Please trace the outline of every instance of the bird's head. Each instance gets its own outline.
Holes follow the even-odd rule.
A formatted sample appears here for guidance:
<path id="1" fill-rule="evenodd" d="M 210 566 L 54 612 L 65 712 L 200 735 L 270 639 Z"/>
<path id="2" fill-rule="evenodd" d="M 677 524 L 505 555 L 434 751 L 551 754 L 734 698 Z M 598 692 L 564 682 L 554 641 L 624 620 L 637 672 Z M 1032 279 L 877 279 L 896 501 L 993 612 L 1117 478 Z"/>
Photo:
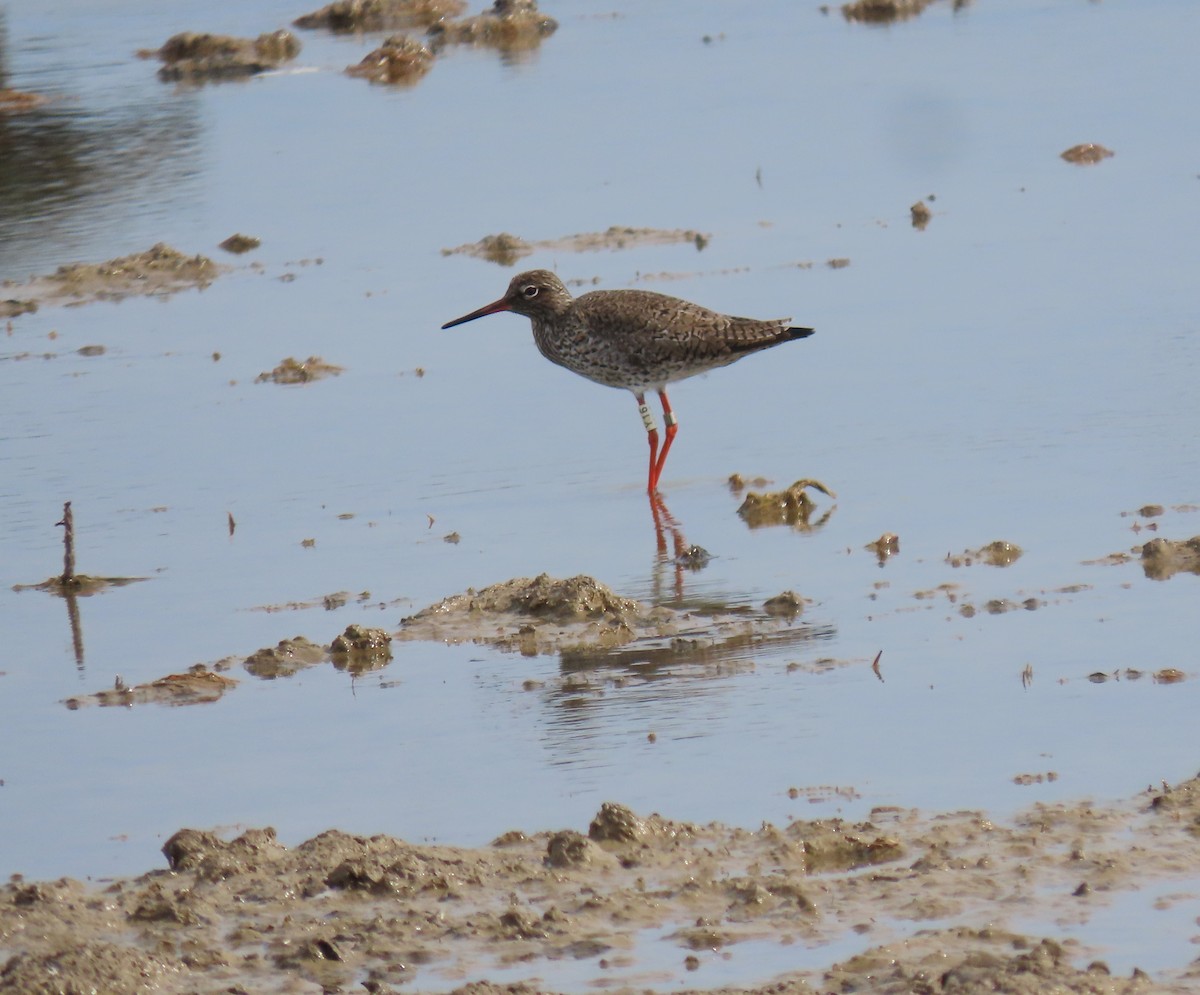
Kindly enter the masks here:
<path id="1" fill-rule="evenodd" d="M 512 279 L 503 297 L 468 314 L 444 324 L 443 330 L 494 313 L 509 311 L 531 318 L 550 318 L 565 311 L 572 303 L 572 296 L 560 279 L 553 273 L 547 270 L 533 270 L 519 274 Z"/>

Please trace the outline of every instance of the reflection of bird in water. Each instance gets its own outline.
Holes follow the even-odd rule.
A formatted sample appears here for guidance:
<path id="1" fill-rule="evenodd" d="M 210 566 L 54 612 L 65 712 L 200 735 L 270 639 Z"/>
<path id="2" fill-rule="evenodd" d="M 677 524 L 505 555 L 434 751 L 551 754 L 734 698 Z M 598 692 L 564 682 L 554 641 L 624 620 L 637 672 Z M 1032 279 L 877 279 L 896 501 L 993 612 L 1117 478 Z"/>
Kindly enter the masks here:
<path id="1" fill-rule="evenodd" d="M 534 270 L 514 276 L 503 298 L 441 326 L 447 328 L 504 310 L 530 317 L 536 346 L 547 359 L 599 384 L 632 391 L 648 434 L 650 452 L 647 492 L 654 494 L 678 427 L 666 393 L 667 384 L 733 363 L 743 356 L 813 334 L 812 328 L 790 327 L 790 319 L 759 320 L 724 315 L 680 299 L 643 290 L 592 291 L 574 299 L 559 278 L 548 270 Z M 667 432 L 660 453 L 657 427 L 644 395 L 652 389 L 659 394 Z"/>
<path id="2" fill-rule="evenodd" d="M 699 545 L 688 545 L 681 526 L 670 512 L 660 494 L 654 492 L 649 497 L 656 537 L 655 579 L 653 597 L 656 604 L 663 603 L 660 577 L 664 567 L 671 566 L 674 572 L 674 601 L 682 604 L 684 593 L 684 570 L 698 571 L 704 568 L 713 557 Z M 667 530 L 672 536 L 672 550 L 669 554 L 666 538 Z"/>

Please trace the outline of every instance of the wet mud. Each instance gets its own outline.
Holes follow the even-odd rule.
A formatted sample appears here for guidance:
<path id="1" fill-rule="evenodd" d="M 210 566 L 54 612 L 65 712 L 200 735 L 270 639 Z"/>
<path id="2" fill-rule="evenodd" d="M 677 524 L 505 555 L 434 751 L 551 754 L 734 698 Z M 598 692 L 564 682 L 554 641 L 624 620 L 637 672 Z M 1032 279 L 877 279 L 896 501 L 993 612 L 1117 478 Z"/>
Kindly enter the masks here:
<path id="1" fill-rule="evenodd" d="M 1156 580 L 1166 580 L 1178 573 L 1190 573 L 1200 575 L 1200 535 L 1186 540 L 1169 540 L 1161 537 L 1151 540 L 1142 546 L 1140 551 L 1141 563 L 1145 574 L 1148 578 Z"/>
<path id="2" fill-rule="evenodd" d="M 723 992 L 1139 993 L 1193 991 L 1200 969 L 1188 963 L 1152 976 L 1136 967 L 1120 975 L 1071 934 L 1123 896 L 1150 885 L 1191 882 L 1200 871 L 1200 781 L 1193 780 L 1113 804 L 1038 804 L 1001 824 L 976 811 L 929 814 L 903 808 L 877 808 L 862 822 L 800 820 L 748 830 L 716 823 L 699 826 L 605 802 L 587 827 L 507 831 L 487 846 L 467 848 L 329 831 L 288 848 L 271 828 L 249 829 L 230 840 L 208 830 L 181 829 L 163 844 L 166 868 L 90 886 L 68 878 L 45 883 L 12 879 L 0 891 L 0 938 L 11 953 L 0 969 L 0 987 L 11 991 L 198 992 L 367 991 L 550 992 L 570 988 L 581 964 L 607 986 L 645 987 L 686 969 L 695 979 L 688 991 L 707 991 L 705 969 L 755 943 L 795 950 L 800 969 L 773 978 L 747 953 L 740 984 L 721 986 Z M 454 984 L 494 973 L 507 975 L 506 984 Z M 1050 923 L 1041 935 L 1020 930 L 1020 922 Z M 830 943 L 849 954 L 822 956 Z M 514 969 L 532 981 L 513 983 Z"/>
<path id="3" fill-rule="evenodd" d="M 529 241 L 508 233 L 489 235 L 475 242 L 441 250 L 443 256 L 466 255 L 510 267 L 524 257 L 541 250 L 580 252 L 595 251 L 615 251 L 643 246 L 692 243 L 699 251 L 706 247 L 712 236 L 692 230 L 641 228 L 613 226 L 603 232 L 582 233 L 555 239 Z"/>
<path id="4" fill-rule="evenodd" d="M 324 361 L 321 357 L 311 356 L 302 362 L 292 357 L 287 357 L 272 370 L 261 373 L 255 379 L 255 383 L 272 383 L 286 385 L 304 384 L 340 374 L 345 368 Z"/>
<path id="5" fill-rule="evenodd" d="M 263 34 L 253 39 L 203 33 L 185 32 L 174 35 L 157 50 L 138 53 L 145 58 L 156 58 L 163 63 L 157 74 L 161 80 L 198 82 L 228 79 L 244 78 L 277 68 L 296 57 L 300 51 L 300 42 L 290 31 L 280 30 Z"/>
<path id="6" fill-rule="evenodd" d="M 782 525 L 788 525 L 801 530 L 817 527 L 832 513 L 828 511 L 814 523 L 811 517 L 818 507 L 816 501 L 807 493 L 810 488 L 836 500 L 836 494 L 819 481 L 806 478 L 797 481 L 784 490 L 776 492 L 748 492 L 737 512 L 751 529 Z"/>
<path id="7" fill-rule="evenodd" d="M 241 254 L 259 248 L 262 242 L 258 237 L 250 236 L 240 233 L 235 233 L 218 244 L 220 248 L 232 254 Z"/>
<path id="8" fill-rule="evenodd" d="M 535 0 L 495 0 L 493 6 L 479 14 L 459 21 L 441 21 L 431 26 L 428 32 L 431 47 L 436 51 L 449 44 L 469 44 L 496 48 L 503 52 L 517 52 L 537 48 L 543 39 L 554 33 L 559 25 L 555 19 L 540 12 Z"/>
<path id="9" fill-rule="evenodd" d="M 346 68 L 347 74 L 377 83 L 392 84 L 411 84 L 420 80 L 431 68 L 434 58 L 433 52 L 423 44 L 410 36 L 397 34 L 387 37 L 380 46 L 369 53 L 357 64 Z"/>
<path id="10" fill-rule="evenodd" d="M 1023 555 L 1022 549 L 1014 543 L 1002 540 L 995 540 L 975 550 L 966 550 L 958 554 L 948 554 L 945 561 L 954 568 L 967 567 L 977 563 L 1000 567 L 1010 566 Z"/>
<path id="11" fill-rule="evenodd" d="M 886 24 L 915 17 L 922 13 L 934 0 L 856 0 L 841 6 L 842 15 L 847 21 L 867 23 Z"/>
<path id="12" fill-rule="evenodd" d="M 36 93 L 0 87 L 0 115 L 13 115 L 30 112 L 45 105 L 48 98 Z"/>
<path id="13" fill-rule="evenodd" d="M 910 206 L 911 223 L 912 227 L 923 232 L 927 226 L 932 217 L 932 213 L 927 205 L 922 199 Z"/>
<path id="14" fill-rule="evenodd" d="M 236 680 L 210 670 L 199 663 L 184 673 L 168 675 L 154 681 L 127 687 L 118 676 L 112 689 L 67 699 L 63 703 L 72 710 L 91 705 L 105 707 L 156 704 L 178 705 L 212 703 L 237 684 Z"/>
<path id="15" fill-rule="evenodd" d="M 336 32 L 361 32 L 421 28 L 428 28 L 441 21 L 459 16 L 467 10 L 466 0 L 337 0 L 320 9 L 297 18 L 292 25 L 305 29 L 325 29 Z"/>
<path id="16" fill-rule="evenodd" d="M 1061 153 L 1061 158 L 1070 163 L 1081 165 L 1095 164 L 1115 155 L 1112 151 L 1099 144 L 1092 143 L 1084 143 L 1070 147 Z"/>
<path id="17" fill-rule="evenodd" d="M 61 266 L 52 274 L 35 277 L 23 284 L 7 280 L 0 283 L 0 296 L 13 298 L 0 302 L 0 316 L 36 311 L 40 306 L 56 304 L 77 305 L 99 301 L 117 301 L 134 296 L 167 296 L 184 289 L 207 287 L 225 269 L 206 256 L 198 254 L 189 256 L 164 243 L 158 243 L 146 251 L 114 258 L 100 263 L 73 263 Z"/>

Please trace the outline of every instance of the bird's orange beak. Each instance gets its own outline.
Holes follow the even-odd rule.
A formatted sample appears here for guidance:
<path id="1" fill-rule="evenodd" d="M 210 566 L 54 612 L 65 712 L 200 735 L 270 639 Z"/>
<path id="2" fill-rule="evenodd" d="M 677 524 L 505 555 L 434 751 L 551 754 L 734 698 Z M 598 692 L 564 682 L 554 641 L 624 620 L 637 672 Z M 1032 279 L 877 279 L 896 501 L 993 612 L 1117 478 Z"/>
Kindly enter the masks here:
<path id="1" fill-rule="evenodd" d="M 447 329 L 476 319 L 487 315 L 512 310 L 507 296 L 482 307 L 468 314 L 441 325 L 441 329 Z"/>

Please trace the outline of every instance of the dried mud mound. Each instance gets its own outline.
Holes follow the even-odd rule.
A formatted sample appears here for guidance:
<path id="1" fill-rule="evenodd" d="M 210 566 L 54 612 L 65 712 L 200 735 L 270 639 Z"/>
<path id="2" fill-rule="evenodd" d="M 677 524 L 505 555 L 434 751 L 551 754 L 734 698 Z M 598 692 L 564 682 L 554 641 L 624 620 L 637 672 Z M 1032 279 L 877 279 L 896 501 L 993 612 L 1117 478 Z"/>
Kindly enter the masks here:
<path id="1" fill-rule="evenodd" d="M 169 869 L 111 882 L 101 891 L 70 880 L 33 884 L 15 879 L 0 889 L 0 989 L 11 991 L 195 992 L 327 990 L 446 990 L 445 977 L 507 972 L 520 963 L 541 978 L 536 988 L 517 985 L 504 991 L 554 992 L 556 975 L 567 988 L 582 970 L 635 990 L 660 982 L 663 963 L 685 966 L 702 986 L 706 964 L 732 952 L 746 987 L 726 986 L 721 991 L 909 993 L 1099 993 L 1184 992 L 1195 979 L 1193 967 L 1153 980 L 1139 969 L 1119 978 L 1070 936 L 1123 893 L 1159 882 L 1192 881 L 1200 868 L 1200 781 L 1105 808 L 1079 804 L 1038 805 L 1007 826 L 972 811 L 926 817 L 914 811 L 878 808 L 866 822 L 804 821 L 749 830 L 676 822 L 606 802 L 586 831 L 506 832 L 487 847 L 461 848 L 330 830 L 289 849 L 270 828 L 249 830 L 230 841 L 206 830 L 180 829 L 162 847 Z M 792 945 L 805 969 L 771 980 L 758 975 L 753 953 L 737 959 L 740 943 Z M 1055 937 L 1029 937 L 1008 929 L 1007 920 L 1060 923 Z M 831 943 L 860 950 L 836 964 L 821 960 L 820 950 Z M 501 990 L 485 982 L 458 991 Z"/>

